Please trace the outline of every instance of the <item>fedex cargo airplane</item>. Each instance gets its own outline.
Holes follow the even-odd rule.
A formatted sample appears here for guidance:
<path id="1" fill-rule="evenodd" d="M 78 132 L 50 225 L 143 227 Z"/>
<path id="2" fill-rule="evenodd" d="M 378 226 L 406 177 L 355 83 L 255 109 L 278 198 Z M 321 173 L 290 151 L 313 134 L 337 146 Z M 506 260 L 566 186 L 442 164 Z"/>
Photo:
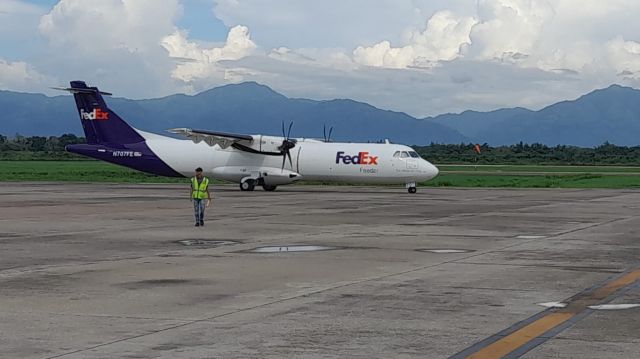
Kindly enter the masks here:
<path id="1" fill-rule="evenodd" d="M 111 95 L 93 87 L 89 87 L 82 81 L 72 81 L 69 88 L 55 88 L 73 93 L 85 134 L 87 143 L 67 146 L 68 151 L 156 175 L 174 177 L 190 177 L 196 167 L 202 167 L 206 175 L 213 178 L 238 183 L 241 191 L 252 191 L 259 185 L 266 191 L 274 191 L 277 186 L 291 184 L 301 180 L 388 184 L 404 184 L 410 193 L 416 193 L 416 183 L 432 179 L 439 173 L 434 165 L 420 157 L 412 148 L 402 145 L 387 143 L 344 143 L 302 138 L 289 138 L 282 125 L 283 136 L 251 135 L 182 128 L 176 128 L 168 131 L 188 138 L 182 140 L 134 129 L 106 105 L 102 95 Z"/>

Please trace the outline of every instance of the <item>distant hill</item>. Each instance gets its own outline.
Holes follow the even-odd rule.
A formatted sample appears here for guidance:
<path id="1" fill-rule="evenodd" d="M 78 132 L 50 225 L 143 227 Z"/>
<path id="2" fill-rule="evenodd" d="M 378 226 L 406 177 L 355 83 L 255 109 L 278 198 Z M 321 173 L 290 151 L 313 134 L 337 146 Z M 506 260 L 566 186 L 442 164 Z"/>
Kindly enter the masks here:
<path id="1" fill-rule="evenodd" d="M 323 101 L 289 98 L 255 82 L 248 82 L 219 87 L 191 96 L 180 94 L 157 99 L 133 100 L 118 98 L 107 98 L 109 106 L 137 128 L 158 133 L 173 127 L 184 127 L 253 134 L 259 133 L 277 135 L 281 134 L 281 122 L 294 122 L 292 136 L 322 138 L 323 124 L 334 127 L 332 139 L 342 141 L 378 141 L 388 137 L 393 142 L 421 145 L 436 143 L 484 142 L 494 145 L 525 143 L 561 144 L 591 147 L 599 145 L 607 141 L 614 144 L 631 146 L 640 145 L 640 90 L 616 85 L 594 91 L 575 100 L 560 102 L 537 111 L 520 108 L 502 109 L 489 112 L 466 111 L 459 114 L 447 114 L 425 119 L 417 119 L 404 113 L 379 109 L 368 104 L 345 99 Z M 71 95 L 48 97 L 43 95 L 0 91 L 0 133 L 11 136 L 17 133 L 25 135 L 57 135 L 68 133 L 83 134 Z"/>
<path id="2" fill-rule="evenodd" d="M 448 114 L 426 119 L 455 128 L 464 135 L 474 139 L 474 141 L 494 145 L 513 144 L 518 142 L 531 143 L 537 142 L 549 145 L 563 144 L 590 147 L 599 145 L 607 141 L 619 145 L 633 146 L 640 145 L 640 91 L 632 88 L 613 85 L 607 88 L 594 91 L 575 100 L 560 102 L 537 111 L 532 111 L 520 108 L 506 109 L 485 113 L 469 111 L 458 114 Z"/>
<path id="3" fill-rule="evenodd" d="M 118 98 L 107 98 L 109 106 L 135 127 L 148 131 L 162 133 L 167 129 L 175 127 L 184 127 L 253 134 L 281 135 L 281 123 L 295 122 L 291 136 L 322 138 L 323 126 L 334 127 L 332 139 L 346 141 L 378 141 L 387 138 L 394 142 L 411 144 L 446 143 L 458 143 L 469 140 L 458 132 L 442 124 L 416 119 L 404 113 L 382 110 L 361 102 L 340 99 L 325 101 L 287 98 L 266 86 L 250 82 L 219 87 L 191 96 L 179 94 L 157 99 L 133 100 Z M 43 95 L 0 91 L 0 133 L 11 136 L 17 133 L 24 135 L 57 135 L 68 132 L 83 134 L 72 96 L 47 97 Z"/>

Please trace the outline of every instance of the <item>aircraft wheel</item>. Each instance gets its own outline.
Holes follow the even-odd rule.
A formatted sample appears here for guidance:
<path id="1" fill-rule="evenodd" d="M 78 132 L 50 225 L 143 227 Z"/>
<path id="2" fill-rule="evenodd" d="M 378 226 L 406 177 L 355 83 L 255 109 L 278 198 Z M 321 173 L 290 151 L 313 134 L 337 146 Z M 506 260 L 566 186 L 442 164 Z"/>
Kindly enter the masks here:
<path id="1" fill-rule="evenodd" d="M 409 187 L 408 189 L 408 193 L 409 193 L 413 194 L 417 192 L 417 188 L 415 187 Z"/>
<path id="2" fill-rule="evenodd" d="M 273 185 L 269 185 L 263 184 L 262 186 L 265 192 L 266 191 L 271 192 L 271 191 L 275 191 L 277 187 L 278 186 Z"/>
<path id="3" fill-rule="evenodd" d="M 253 191 L 255 188 L 255 184 L 253 180 L 246 180 L 248 181 L 241 182 L 240 185 L 240 189 L 243 191 Z"/>

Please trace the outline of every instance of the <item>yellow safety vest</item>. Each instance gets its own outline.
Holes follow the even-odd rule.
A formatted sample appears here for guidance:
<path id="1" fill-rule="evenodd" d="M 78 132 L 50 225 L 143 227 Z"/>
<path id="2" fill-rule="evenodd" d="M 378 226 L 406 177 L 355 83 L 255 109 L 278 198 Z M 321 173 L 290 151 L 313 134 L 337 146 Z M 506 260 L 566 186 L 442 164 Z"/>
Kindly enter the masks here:
<path id="1" fill-rule="evenodd" d="M 198 181 L 196 177 L 191 178 L 192 192 L 192 198 L 195 199 L 204 199 L 208 198 L 207 195 L 207 191 L 209 183 L 209 179 L 205 177 L 203 178 L 201 183 L 198 183 Z"/>

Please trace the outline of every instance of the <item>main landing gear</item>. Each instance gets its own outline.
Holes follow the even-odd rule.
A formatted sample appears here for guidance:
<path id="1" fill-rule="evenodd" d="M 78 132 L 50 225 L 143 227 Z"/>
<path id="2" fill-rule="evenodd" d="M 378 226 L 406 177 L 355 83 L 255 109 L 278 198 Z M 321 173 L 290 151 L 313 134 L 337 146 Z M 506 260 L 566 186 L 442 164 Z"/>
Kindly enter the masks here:
<path id="1" fill-rule="evenodd" d="M 241 182 L 239 186 L 241 191 L 254 191 L 257 184 L 261 184 L 256 182 L 258 181 L 252 179 L 248 179 L 247 181 Z M 275 185 L 267 185 L 263 183 L 262 182 L 262 186 L 264 190 L 264 191 L 271 192 L 276 190 L 277 186 Z"/>
<path id="2" fill-rule="evenodd" d="M 413 194 L 415 194 L 417 191 L 416 183 L 414 182 L 410 182 L 412 183 L 407 183 L 406 186 L 408 193 Z"/>
<path id="3" fill-rule="evenodd" d="M 240 183 L 240 190 L 243 191 L 253 191 L 255 188 L 255 180 L 249 179 L 245 181 Z"/>

